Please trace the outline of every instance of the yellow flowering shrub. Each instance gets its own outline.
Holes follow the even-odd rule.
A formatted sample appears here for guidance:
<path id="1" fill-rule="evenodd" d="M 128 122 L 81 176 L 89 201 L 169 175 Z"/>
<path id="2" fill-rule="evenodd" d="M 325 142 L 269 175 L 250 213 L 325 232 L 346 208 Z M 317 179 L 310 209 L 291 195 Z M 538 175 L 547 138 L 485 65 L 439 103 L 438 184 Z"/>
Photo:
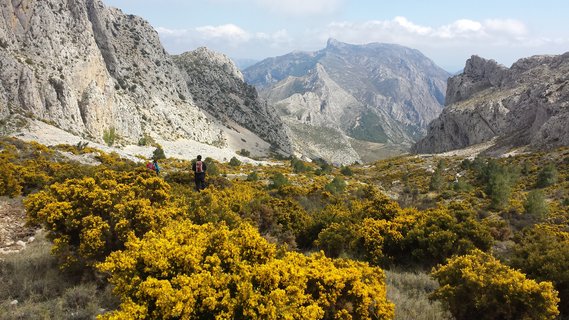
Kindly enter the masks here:
<path id="1" fill-rule="evenodd" d="M 105 262 L 98 265 L 99 269 L 110 274 L 109 278 L 122 302 L 119 310 L 102 316 L 101 319 L 309 319 L 393 319 L 393 305 L 386 300 L 386 295 L 383 270 L 358 262 L 330 259 L 319 253 L 308 257 L 298 253 L 288 252 L 278 259 L 275 246 L 267 242 L 252 226 L 242 224 L 232 229 L 223 224 L 194 225 L 189 221 L 178 221 L 171 224 L 160 232 L 149 232 L 141 239 L 133 237 L 126 243 L 126 249 L 112 253 Z"/>
<path id="2" fill-rule="evenodd" d="M 407 259 L 419 264 L 429 266 L 439 263 L 452 256 L 464 254 L 473 249 L 477 248 L 485 251 L 490 249 L 494 241 L 488 226 L 476 219 L 476 213 L 464 205 L 455 203 L 448 206 L 420 212 L 415 210 L 404 211 L 415 215 L 414 222 L 408 231 L 401 231 L 404 235 L 403 246 L 405 255 L 400 256 L 399 262 L 403 262 Z"/>
<path id="3" fill-rule="evenodd" d="M 56 183 L 44 190 L 28 197 L 25 202 L 29 223 L 44 226 L 48 232 L 48 237 L 54 241 L 53 251 L 62 259 L 64 266 L 70 266 L 77 262 L 89 265 L 96 261 L 103 261 L 109 253 L 122 247 L 130 234 L 140 237 L 150 230 L 157 230 L 166 224 L 174 216 L 178 214 L 177 210 L 168 205 L 169 193 L 169 185 L 142 168 L 140 171 L 124 172 L 104 171 L 93 178 L 71 179 L 61 183 Z"/>
<path id="4" fill-rule="evenodd" d="M 556 319 L 559 313 L 557 306 L 559 300 L 551 282 L 538 282 L 526 278 L 524 274 L 506 266 L 490 255 L 479 250 L 474 250 L 470 254 L 450 259 L 446 265 L 440 266 L 432 272 L 432 276 L 439 282 L 440 286 L 433 294 L 432 298 L 440 300 L 447 306 L 452 314 L 457 320 L 470 319 L 502 319 L 506 320 L 529 319 Z"/>
<path id="5" fill-rule="evenodd" d="M 15 148 L 12 146 L 5 146 L 4 149 L 0 153 L 0 195 L 4 195 L 12 197 L 16 196 L 20 194 L 22 189 L 22 184 L 23 182 L 18 172 L 18 167 L 10 161 L 15 158 Z"/>

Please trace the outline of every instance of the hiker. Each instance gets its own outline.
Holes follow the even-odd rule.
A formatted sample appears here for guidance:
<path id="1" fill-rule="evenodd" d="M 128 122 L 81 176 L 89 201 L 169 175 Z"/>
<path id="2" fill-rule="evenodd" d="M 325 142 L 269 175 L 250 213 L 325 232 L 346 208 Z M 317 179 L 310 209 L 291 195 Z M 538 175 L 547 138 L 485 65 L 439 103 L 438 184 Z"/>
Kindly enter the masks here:
<path id="1" fill-rule="evenodd" d="M 158 176 L 160 172 L 160 170 L 159 166 L 157 160 L 157 159 L 154 159 L 152 165 L 153 163 L 154 171 L 155 171 Z"/>
<path id="2" fill-rule="evenodd" d="M 201 155 L 197 155 L 197 159 L 192 165 L 192 170 L 194 173 L 195 182 L 197 191 L 201 191 L 201 190 L 205 189 L 205 173 L 207 168 L 205 163 L 200 159 L 202 159 Z"/>

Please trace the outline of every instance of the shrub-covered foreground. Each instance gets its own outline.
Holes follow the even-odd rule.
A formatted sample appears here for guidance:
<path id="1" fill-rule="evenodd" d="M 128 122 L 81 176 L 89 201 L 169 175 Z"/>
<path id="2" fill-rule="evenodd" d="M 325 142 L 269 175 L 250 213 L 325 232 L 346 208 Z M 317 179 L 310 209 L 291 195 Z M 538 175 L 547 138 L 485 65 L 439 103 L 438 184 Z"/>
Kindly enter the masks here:
<path id="1" fill-rule="evenodd" d="M 106 315 L 105 319 L 143 318 L 166 319 L 275 319 L 280 318 L 303 319 L 393 319 L 393 305 L 386 300 L 384 277 L 382 270 L 349 260 L 332 260 L 320 254 L 307 256 L 290 251 L 277 258 L 276 247 L 263 239 L 254 228 L 244 225 L 232 230 L 222 225 L 207 224 L 199 226 L 186 221 L 172 224 L 158 233 L 148 232 L 142 240 L 133 237 L 126 245 L 126 250 L 111 254 L 107 261 L 99 265 L 100 269 L 111 274 L 110 281 L 123 302 L 119 311 Z"/>
<path id="2" fill-rule="evenodd" d="M 66 271 L 102 272 L 115 287 L 115 292 L 122 302 L 121 308 L 104 316 L 108 318 L 279 318 L 283 313 L 291 318 L 340 319 L 393 318 L 393 305 L 387 300 L 382 268 L 411 270 L 410 274 L 426 275 L 423 270 L 442 263 L 433 275 L 442 285 L 435 295 L 458 318 L 465 315 L 460 312 L 486 313 L 478 317 L 549 319 L 555 316 L 558 301 L 552 288 L 532 280 L 551 281 L 559 293 L 561 312 L 567 303 L 566 272 L 569 268 L 566 247 L 567 170 L 550 171 L 547 184 L 538 184 L 540 171 L 536 165 L 544 156 L 528 156 L 503 161 L 478 159 L 470 163 L 460 160 L 438 161 L 435 175 L 427 173 L 422 158 L 400 158 L 371 168 L 355 167 L 348 176 L 330 165 L 295 163 L 290 166 L 258 167 L 243 163 L 238 166 L 215 163 L 218 175 L 208 177 L 209 187 L 200 193 L 193 191 L 188 162 L 166 159 L 162 163 L 163 174 L 159 177 L 136 164 L 107 154 L 89 150 L 101 164 L 92 167 L 66 162 L 57 151 L 84 152 L 72 147 L 48 148 L 15 140 L 0 140 L 0 160 L 3 164 L 0 193 L 6 195 L 31 194 L 26 201 L 30 223 L 43 226 L 54 243 L 53 250 L 65 267 L 80 266 Z M 437 307 L 442 304 L 425 301 L 424 296 L 437 288 L 436 282 L 408 276 L 410 285 L 400 281 L 390 282 L 406 292 L 392 291 L 396 319 L 440 319 L 448 316 Z M 400 205 L 380 191 L 381 187 L 402 185 Z M 497 241 L 502 262 L 521 269 L 528 277 L 501 264 L 489 254 Z M 469 268 L 481 283 L 475 284 L 458 272 Z M 554 166 L 566 168 L 569 161 L 561 156 Z M 460 170 L 460 176 L 451 184 L 452 170 Z M 527 311 L 527 304 L 534 304 L 535 310 Z M 497 302 L 503 302 L 502 310 L 494 306 Z M 377 173 L 382 176 L 381 182 L 372 176 Z M 415 297 L 422 303 L 409 303 Z M 531 198 L 531 192 L 542 196 Z"/>

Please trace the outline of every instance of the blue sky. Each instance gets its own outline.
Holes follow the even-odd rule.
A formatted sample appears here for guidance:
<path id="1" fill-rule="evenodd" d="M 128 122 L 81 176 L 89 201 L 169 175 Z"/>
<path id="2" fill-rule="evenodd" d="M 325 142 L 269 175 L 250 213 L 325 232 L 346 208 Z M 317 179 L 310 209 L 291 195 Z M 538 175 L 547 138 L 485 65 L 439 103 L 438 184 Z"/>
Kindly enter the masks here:
<path id="1" fill-rule="evenodd" d="M 138 15 L 148 20 L 160 35 L 162 43 L 169 53 L 177 54 L 204 46 L 227 55 L 235 59 L 261 59 L 285 54 L 295 50 L 312 51 L 324 48 L 329 37 L 348 43 L 359 44 L 374 42 L 395 43 L 417 49 L 449 72 L 459 71 L 468 57 L 474 54 L 497 61 L 509 67 L 512 63 L 521 58 L 539 54 L 559 54 L 569 51 L 569 0 L 516 0 L 442 1 L 432 0 L 258 0 L 102 0 L 106 5 L 119 8 L 125 13 Z"/>

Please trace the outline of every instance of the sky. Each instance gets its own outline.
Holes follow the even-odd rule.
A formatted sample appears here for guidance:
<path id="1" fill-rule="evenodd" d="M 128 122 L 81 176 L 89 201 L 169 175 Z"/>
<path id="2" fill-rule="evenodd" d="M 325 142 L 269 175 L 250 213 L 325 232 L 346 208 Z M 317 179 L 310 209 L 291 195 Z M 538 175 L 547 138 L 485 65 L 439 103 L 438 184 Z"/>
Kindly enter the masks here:
<path id="1" fill-rule="evenodd" d="M 210 0 L 102 0 L 106 5 L 121 9 L 125 13 L 141 16 L 157 30 L 164 47 L 170 54 L 178 54 L 204 46 L 212 50 L 223 53 L 236 60 L 245 59 L 261 60 L 265 58 L 283 55 L 293 51 L 314 51 L 324 48 L 329 38 L 352 44 L 363 44 L 375 42 L 398 44 L 419 50 L 442 68 L 452 73 L 461 70 L 469 57 L 475 55 L 494 60 L 508 67 L 518 59 L 540 54 L 559 54 L 569 51 L 569 0 L 479 0 L 475 1 L 447 0 Z"/>

